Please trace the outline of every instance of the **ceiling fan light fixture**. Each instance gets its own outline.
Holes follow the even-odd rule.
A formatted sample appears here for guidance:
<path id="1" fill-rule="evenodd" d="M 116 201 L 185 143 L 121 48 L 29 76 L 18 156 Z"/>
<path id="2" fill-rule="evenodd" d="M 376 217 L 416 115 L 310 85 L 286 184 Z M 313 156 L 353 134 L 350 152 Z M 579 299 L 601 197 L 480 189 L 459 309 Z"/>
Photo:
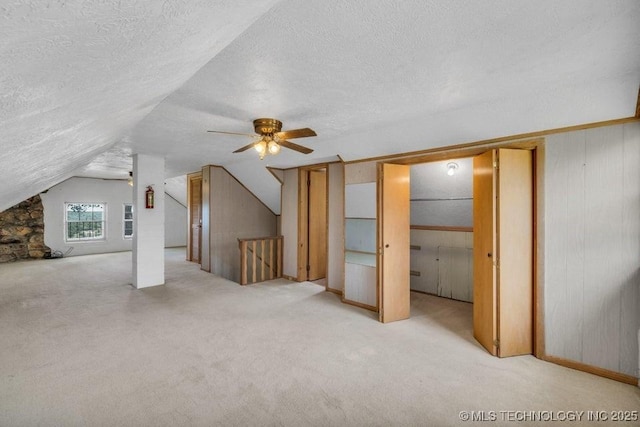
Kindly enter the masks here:
<path id="1" fill-rule="evenodd" d="M 275 140 L 271 140 L 268 144 L 268 152 L 273 155 L 278 154 L 280 151 L 280 146 Z"/>
<path id="2" fill-rule="evenodd" d="M 266 153 L 267 145 L 266 141 L 263 139 L 262 139 L 254 145 L 255 150 L 262 156 Z"/>
<path id="3" fill-rule="evenodd" d="M 231 135 L 247 136 L 256 138 L 250 143 L 233 151 L 233 153 L 241 153 L 253 147 L 258 153 L 261 160 L 267 155 L 275 155 L 279 153 L 282 147 L 304 154 L 310 154 L 314 150 L 307 147 L 293 143 L 289 139 L 312 137 L 317 135 L 315 131 L 309 128 L 301 128 L 282 131 L 282 122 L 272 118 L 260 118 L 253 121 L 255 131 L 255 135 L 233 132 L 212 130 L 208 130 L 208 132 Z"/>

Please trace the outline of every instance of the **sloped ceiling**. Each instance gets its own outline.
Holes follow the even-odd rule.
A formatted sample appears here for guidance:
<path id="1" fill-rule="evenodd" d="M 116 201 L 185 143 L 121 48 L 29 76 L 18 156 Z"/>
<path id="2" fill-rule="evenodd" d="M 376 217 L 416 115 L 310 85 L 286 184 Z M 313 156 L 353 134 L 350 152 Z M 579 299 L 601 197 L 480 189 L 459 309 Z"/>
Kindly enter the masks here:
<path id="1" fill-rule="evenodd" d="M 167 178 L 198 170 L 205 164 L 223 165 L 277 213 L 279 209 L 279 184 L 264 166 L 290 167 L 336 159 L 339 154 L 345 161 L 634 115 L 640 76 L 640 1 L 486 1 L 362 0 L 313 2 L 300 0 L 167 2 L 73 1 L 37 2 L 33 0 L 0 6 L 0 209 L 4 209 L 73 175 L 127 179 L 133 152 L 165 155 Z M 308 156 L 286 150 L 261 162 L 251 150 L 237 155 L 230 152 L 250 142 L 248 138 L 205 133 L 209 129 L 252 133 L 252 119 L 271 116 L 283 120 L 285 129 L 311 126 L 319 136 L 295 141 L 316 150 Z"/>

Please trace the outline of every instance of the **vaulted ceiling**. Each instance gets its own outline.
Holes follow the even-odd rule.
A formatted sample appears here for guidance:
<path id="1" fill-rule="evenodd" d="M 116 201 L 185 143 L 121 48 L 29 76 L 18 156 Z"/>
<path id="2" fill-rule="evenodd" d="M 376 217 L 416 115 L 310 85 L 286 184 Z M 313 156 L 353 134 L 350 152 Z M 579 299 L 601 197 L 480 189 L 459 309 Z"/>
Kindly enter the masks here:
<path id="1" fill-rule="evenodd" d="M 205 164 L 223 165 L 277 213 L 279 209 L 279 183 L 264 167 L 290 167 L 338 159 L 349 160 L 437 147 L 533 131 L 634 116 L 640 79 L 640 2 L 633 0 L 500 1 L 496 0 L 328 0 L 320 2 L 297 0 L 127 1 L 52 1 L 18 0 L 0 6 L 0 211 L 71 176 L 127 179 L 133 152 L 165 156 L 167 179 L 200 169 Z M 308 156 L 286 150 L 260 161 L 253 150 L 233 155 L 234 150 L 250 142 L 249 138 L 206 133 L 210 129 L 252 133 L 252 119 L 271 116 L 283 120 L 285 129 L 312 127 L 319 136 L 295 141 L 316 150 Z"/>

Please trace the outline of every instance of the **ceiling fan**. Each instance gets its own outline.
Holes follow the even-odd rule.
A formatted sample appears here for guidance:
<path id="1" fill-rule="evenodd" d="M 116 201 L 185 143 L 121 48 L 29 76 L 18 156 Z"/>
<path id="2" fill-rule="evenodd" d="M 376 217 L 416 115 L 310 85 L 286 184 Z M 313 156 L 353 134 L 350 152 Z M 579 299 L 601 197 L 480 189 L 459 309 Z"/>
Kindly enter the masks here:
<path id="1" fill-rule="evenodd" d="M 209 130 L 206 132 L 254 137 L 258 139 L 249 144 L 234 151 L 233 153 L 239 153 L 254 147 L 262 160 L 268 154 L 276 155 L 282 146 L 304 154 L 308 154 L 314 151 L 309 148 L 288 141 L 288 139 L 308 137 L 316 136 L 316 132 L 309 128 L 304 128 L 285 131 L 281 131 L 282 127 L 282 122 L 272 118 L 260 118 L 253 121 L 254 127 L 256 134 L 249 134 L 232 132 Z"/>

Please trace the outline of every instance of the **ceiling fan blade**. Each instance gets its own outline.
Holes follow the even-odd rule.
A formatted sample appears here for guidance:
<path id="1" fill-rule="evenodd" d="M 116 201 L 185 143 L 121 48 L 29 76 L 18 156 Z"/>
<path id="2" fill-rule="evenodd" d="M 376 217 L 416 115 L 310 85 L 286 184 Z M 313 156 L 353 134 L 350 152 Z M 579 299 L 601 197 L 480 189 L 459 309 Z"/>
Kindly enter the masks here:
<path id="1" fill-rule="evenodd" d="M 247 136 L 251 137 L 255 137 L 257 135 L 255 134 L 249 134 L 233 132 L 219 131 L 212 130 L 208 130 L 207 132 L 214 133 L 226 134 L 231 135 Z"/>
<path id="2" fill-rule="evenodd" d="M 278 132 L 273 135 L 282 140 L 297 138 L 317 136 L 316 132 L 309 128 L 302 128 L 300 129 L 290 130 Z"/>
<path id="3" fill-rule="evenodd" d="M 243 152 L 253 147 L 256 143 L 257 142 L 253 142 L 249 144 L 238 149 L 232 152 L 234 153 L 238 153 Z"/>
<path id="4" fill-rule="evenodd" d="M 289 141 L 284 140 L 280 140 L 278 143 L 283 147 L 284 147 L 306 154 L 313 152 L 313 150 L 309 148 L 293 143 Z"/>

